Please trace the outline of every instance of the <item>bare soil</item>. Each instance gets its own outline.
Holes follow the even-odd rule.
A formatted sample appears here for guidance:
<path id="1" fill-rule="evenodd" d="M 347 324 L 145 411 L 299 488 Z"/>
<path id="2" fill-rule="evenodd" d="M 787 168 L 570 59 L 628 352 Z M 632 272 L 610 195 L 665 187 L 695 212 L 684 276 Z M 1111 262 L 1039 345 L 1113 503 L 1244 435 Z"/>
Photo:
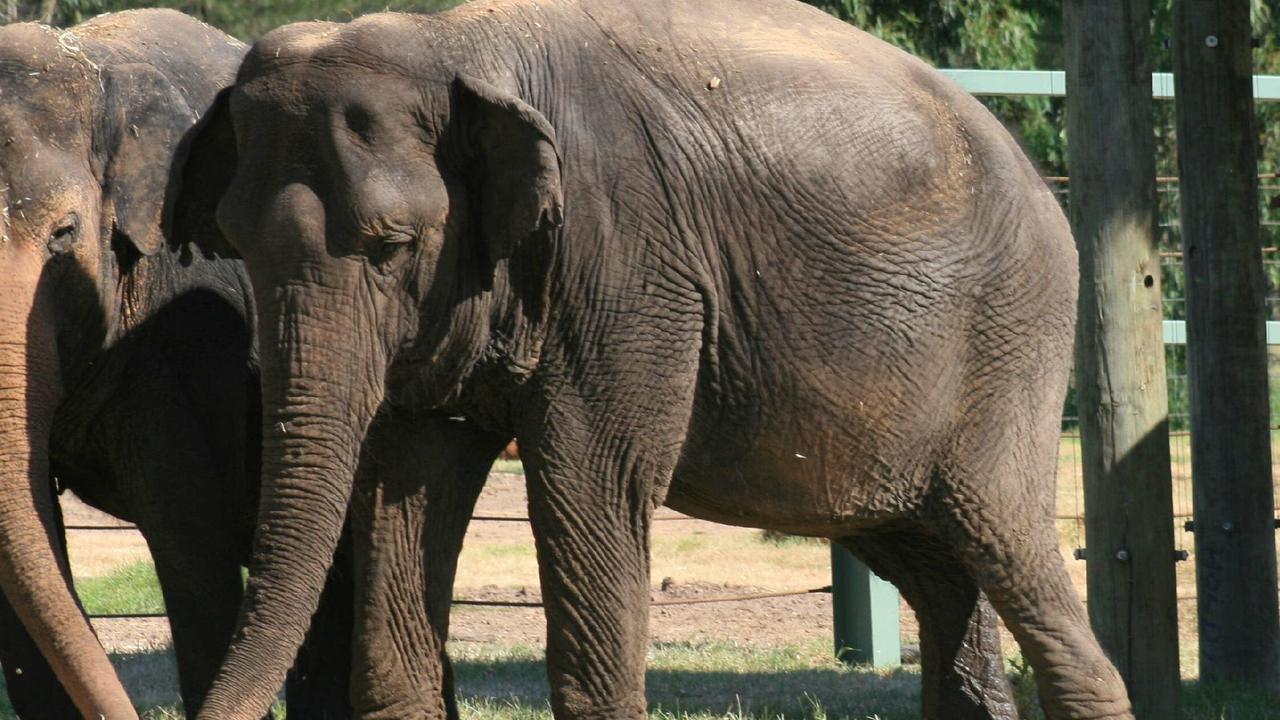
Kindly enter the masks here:
<path id="1" fill-rule="evenodd" d="M 652 600 L 659 601 L 705 599 L 814 589 L 830 584 L 828 548 L 822 543 L 797 540 L 778 543 L 763 541 L 760 531 L 700 521 L 661 508 L 654 528 Z M 729 641 L 760 646 L 801 643 L 832 638 L 831 596 L 825 592 L 782 597 L 686 605 L 656 605 L 651 610 L 650 636 L 657 642 Z M 470 600 L 537 603 L 540 599 L 531 531 L 526 521 L 477 520 L 471 524 L 460 563 L 455 597 Z M 512 644 L 542 644 L 545 630 L 541 608 L 456 606 L 452 617 L 451 636 L 457 642 Z M 150 558 L 144 541 L 133 531 L 73 531 L 68 533 L 73 569 L 78 578 L 101 576 L 125 565 Z M 165 619 L 122 620 L 100 619 L 93 622 L 105 646 L 116 652 L 164 647 L 170 641 Z M 475 511 L 480 518 L 525 518 L 528 509 L 522 474 L 493 472 Z M 86 507 L 71 496 L 63 496 L 67 525 L 120 525 L 118 521 Z M 1079 593 L 1085 595 L 1084 563 L 1069 558 L 1075 538 L 1064 537 L 1062 550 Z M 916 642 L 917 628 L 911 609 L 903 603 L 900 609 L 904 645 Z M 1179 563 L 1180 596 L 1193 593 L 1193 562 Z M 1183 601 L 1179 606 L 1182 623 L 1194 628 L 1194 602 Z M 1006 649 L 1015 648 L 1006 632 Z"/>
<path id="2" fill-rule="evenodd" d="M 656 601 L 731 597 L 761 593 L 802 590 L 829 585 L 825 545 L 803 542 L 773 544 L 762 542 L 759 531 L 682 518 L 655 522 L 654 585 L 651 597 Z M 653 607 L 651 614 L 651 635 L 656 642 L 734 641 L 760 645 L 778 645 L 832 636 L 831 595 L 819 593 L 744 601 Z M 468 533 L 454 597 L 476 600 L 512 602 L 540 602 L 532 537 L 528 523 L 511 521 L 475 521 Z M 450 635 L 459 642 L 541 644 L 546 628 L 540 608 L 490 608 L 459 606 L 454 609 Z M 119 567 L 150 558 L 145 543 L 136 531 L 72 531 L 68 533 L 73 569 L 78 578 L 106 575 Z M 160 619 L 96 619 L 93 624 L 105 646 L 112 651 L 128 652 L 165 646 L 171 641 L 166 620 Z M 477 517 L 523 518 L 528 514 L 523 475 L 494 472 L 478 504 Z M 95 511 L 68 494 L 63 500 L 67 525 L 119 525 L 120 521 Z M 744 555 L 779 555 L 786 561 L 779 567 L 743 567 Z M 904 615 L 904 633 L 915 635 L 908 610 Z M 676 513 L 663 509 L 659 518 L 676 518 Z"/>
<path id="3" fill-rule="evenodd" d="M 825 545 L 798 542 L 778 548 L 762 542 L 759 531 L 695 520 L 661 508 L 654 526 L 653 579 L 652 600 L 661 601 L 735 597 L 762 593 L 806 590 L 830 584 Z M 755 600 L 652 607 L 649 633 L 656 642 L 734 641 L 762 645 L 782 645 L 832 636 L 831 599 L 827 592 Z M 458 574 L 455 598 L 505 602 L 540 602 L 531 533 L 527 523 L 478 521 L 470 526 Z M 491 608 L 456 606 L 451 617 L 450 637 L 458 642 L 540 644 L 545 638 L 545 625 L 540 608 Z M 528 511 L 523 476 L 512 473 L 493 473 L 477 505 L 476 516 L 524 517 Z M 715 555 L 727 551 L 736 555 L 735 546 L 744 554 L 780 551 L 798 558 L 793 565 L 774 568 L 742 568 L 742 558 L 726 559 Z M 489 552 L 522 544 L 529 548 L 528 556 L 520 555 L 520 567 L 494 575 L 491 569 L 513 553 Z M 477 577 L 487 580 L 483 585 L 473 583 Z"/>

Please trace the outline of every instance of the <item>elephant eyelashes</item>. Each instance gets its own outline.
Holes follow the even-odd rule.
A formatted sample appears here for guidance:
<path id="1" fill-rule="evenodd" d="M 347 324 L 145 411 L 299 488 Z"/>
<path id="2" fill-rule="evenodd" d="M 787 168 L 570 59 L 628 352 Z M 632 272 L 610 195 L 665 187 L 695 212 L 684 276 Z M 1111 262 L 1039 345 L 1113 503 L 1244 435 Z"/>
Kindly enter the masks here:
<path id="1" fill-rule="evenodd" d="M 80 221 L 77 214 L 71 213 L 55 227 L 47 242 L 47 246 L 51 254 L 58 255 L 70 253 L 79 239 Z"/>

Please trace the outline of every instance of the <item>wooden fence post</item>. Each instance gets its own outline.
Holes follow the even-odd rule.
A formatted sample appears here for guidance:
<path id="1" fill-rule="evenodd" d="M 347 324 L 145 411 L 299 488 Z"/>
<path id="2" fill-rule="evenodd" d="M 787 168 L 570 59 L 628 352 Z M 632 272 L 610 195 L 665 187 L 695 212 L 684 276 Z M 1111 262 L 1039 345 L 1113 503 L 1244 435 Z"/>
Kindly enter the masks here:
<path id="1" fill-rule="evenodd" d="M 1068 0 L 1064 3 L 1070 214 L 1080 256 L 1081 280 L 1076 356 L 1076 375 L 1084 472 L 1088 611 L 1096 635 L 1126 681 L 1138 720 L 1164 720 L 1177 717 L 1180 686 L 1171 477 L 1161 299 L 1161 269 L 1156 237 L 1156 186 L 1151 74 L 1150 0 Z"/>
<path id="2" fill-rule="evenodd" d="M 1275 687 L 1280 681 L 1280 643 L 1265 325 L 1264 279 L 1261 258 L 1249 0 L 1175 0 L 1174 7 L 1175 84 L 1184 264 L 1186 276 L 1188 364 L 1201 678 Z"/>

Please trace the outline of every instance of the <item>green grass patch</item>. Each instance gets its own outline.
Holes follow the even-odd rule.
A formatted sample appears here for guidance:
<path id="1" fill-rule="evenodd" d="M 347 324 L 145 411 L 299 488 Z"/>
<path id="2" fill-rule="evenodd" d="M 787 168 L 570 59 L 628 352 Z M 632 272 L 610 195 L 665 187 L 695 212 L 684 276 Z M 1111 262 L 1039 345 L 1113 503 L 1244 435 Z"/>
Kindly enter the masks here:
<path id="1" fill-rule="evenodd" d="M 767 648 L 725 643 L 661 643 L 650 646 L 646 681 L 651 720 L 919 720 L 919 666 L 888 670 L 846 666 L 834 660 L 825 641 Z M 452 643 L 449 649 L 455 665 L 462 715 L 465 720 L 552 720 L 541 646 Z M 111 659 L 144 720 L 178 720 L 184 717 L 176 685 L 176 670 L 171 650 L 115 655 Z M 1182 720 L 1280 720 L 1280 695 L 1226 685 L 1189 682 L 1184 684 Z M 1043 717 L 1035 706 L 1032 672 L 1016 657 L 1009 666 L 1020 711 L 1027 720 Z M 16 719 L 5 694 L 0 694 L 0 720 Z M 284 707 L 276 707 L 272 718 L 285 720 Z"/>
<path id="2" fill-rule="evenodd" d="M 886 671 L 848 667 L 832 659 L 826 643 L 765 648 L 726 643 L 659 643 L 649 647 L 646 684 L 652 720 L 771 720 L 794 718 L 863 720 L 869 718 L 912 720 L 919 717 L 919 668 Z M 464 718 L 479 720 L 551 720 L 542 649 L 538 647 L 464 644 L 451 646 Z"/>
<path id="3" fill-rule="evenodd" d="M 139 562 L 121 568 L 106 576 L 77 581 L 75 587 L 87 612 L 92 615 L 130 614 L 152 613 L 163 614 L 165 610 L 162 594 L 153 564 L 149 562 Z"/>
<path id="4" fill-rule="evenodd" d="M 497 459 L 490 470 L 494 472 L 524 475 L 524 469 L 521 460 L 513 460 Z"/>

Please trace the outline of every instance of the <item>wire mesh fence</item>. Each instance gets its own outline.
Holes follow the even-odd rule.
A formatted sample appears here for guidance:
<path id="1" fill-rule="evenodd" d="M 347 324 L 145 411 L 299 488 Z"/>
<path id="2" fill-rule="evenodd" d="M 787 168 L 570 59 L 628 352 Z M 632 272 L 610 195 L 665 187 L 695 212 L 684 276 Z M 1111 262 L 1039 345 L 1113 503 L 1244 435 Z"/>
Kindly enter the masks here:
<path id="1" fill-rule="evenodd" d="M 717 595 L 710 597 L 659 599 L 651 600 L 651 606 L 656 607 L 742 602 L 818 594 L 829 594 L 833 592 L 831 584 L 818 587 L 790 590 Z M 456 606 L 500 608 L 540 608 L 544 605 L 539 601 L 509 601 L 456 598 L 451 603 Z M 68 524 L 63 527 L 67 532 L 110 533 L 141 533 L 135 525 L 120 523 L 104 523 L 91 524 Z M 123 620 L 162 618 L 168 616 L 162 612 L 118 612 L 114 613 L 86 613 L 90 619 Z M 530 518 L 524 515 L 506 514 L 477 514 L 472 516 L 472 522 L 519 523 L 530 523 Z M 654 516 L 652 521 L 662 523 L 707 522 L 697 518 L 672 512 L 667 512 Z"/>
<path id="2" fill-rule="evenodd" d="M 1185 333 L 1166 332 L 1165 356 L 1169 409 L 1168 419 L 1173 499 L 1172 518 L 1178 560 L 1192 559 L 1194 540 L 1189 522 L 1193 515 L 1191 456 L 1191 426 Z M 1158 177 L 1157 182 L 1158 241 L 1160 251 L 1163 312 L 1165 321 L 1184 321 L 1186 317 L 1185 284 L 1179 219 L 1179 185 L 1177 177 Z M 1064 411 L 1059 457 L 1057 518 L 1060 525 L 1060 537 L 1076 548 L 1084 548 L 1083 478 L 1078 417 L 1074 389 L 1069 394 Z M 1261 248 L 1266 284 L 1266 322 L 1280 322 L 1280 177 L 1275 173 L 1259 175 Z M 1280 446 L 1280 326 L 1268 334 L 1268 367 L 1271 416 L 1273 481 L 1277 515 L 1280 519 Z M 1194 574 L 1191 565 L 1183 562 L 1178 574 L 1179 601 L 1194 601 Z M 1069 177 L 1046 178 L 1065 209 L 1069 208 Z"/>

